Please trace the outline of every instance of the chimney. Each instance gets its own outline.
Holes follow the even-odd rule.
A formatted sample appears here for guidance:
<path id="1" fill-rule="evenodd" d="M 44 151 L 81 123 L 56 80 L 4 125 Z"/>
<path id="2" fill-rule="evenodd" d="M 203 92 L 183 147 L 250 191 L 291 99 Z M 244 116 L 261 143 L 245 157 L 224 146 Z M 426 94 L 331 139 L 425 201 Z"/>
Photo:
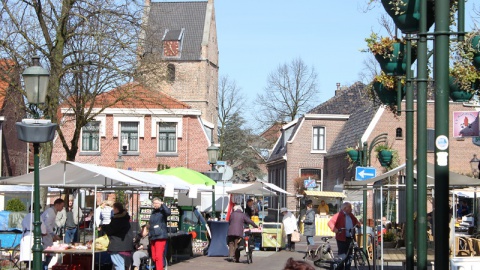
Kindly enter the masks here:
<path id="1" fill-rule="evenodd" d="M 341 90 L 340 83 L 336 83 L 337 89 L 335 91 L 335 96 L 337 96 L 340 92 Z"/>

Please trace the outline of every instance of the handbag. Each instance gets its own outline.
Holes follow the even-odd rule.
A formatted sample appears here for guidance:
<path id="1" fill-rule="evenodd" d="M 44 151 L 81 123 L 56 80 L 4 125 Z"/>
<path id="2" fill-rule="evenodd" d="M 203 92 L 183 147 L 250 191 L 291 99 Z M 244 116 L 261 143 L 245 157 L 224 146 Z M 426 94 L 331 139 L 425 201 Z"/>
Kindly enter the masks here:
<path id="1" fill-rule="evenodd" d="M 293 233 L 292 231 L 291 238 L 291 242 L 300 242 L 300 233 L 298 231 L 294 231 Z"/>

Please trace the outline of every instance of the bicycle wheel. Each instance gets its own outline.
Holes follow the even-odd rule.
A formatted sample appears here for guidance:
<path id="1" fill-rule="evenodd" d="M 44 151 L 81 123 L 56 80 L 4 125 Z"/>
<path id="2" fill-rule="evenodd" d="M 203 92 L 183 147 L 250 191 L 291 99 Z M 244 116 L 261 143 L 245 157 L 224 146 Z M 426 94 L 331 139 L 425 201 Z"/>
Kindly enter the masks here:
<path id="1" fill-rule="evenodd" d="M 360 248 L 356 248 L 354 251 L 353 261 L 354 260 L 355 269 L 360 270 L 370 270 L 370 264 L 368 258 L 368 257 L 364 251 Z"/>

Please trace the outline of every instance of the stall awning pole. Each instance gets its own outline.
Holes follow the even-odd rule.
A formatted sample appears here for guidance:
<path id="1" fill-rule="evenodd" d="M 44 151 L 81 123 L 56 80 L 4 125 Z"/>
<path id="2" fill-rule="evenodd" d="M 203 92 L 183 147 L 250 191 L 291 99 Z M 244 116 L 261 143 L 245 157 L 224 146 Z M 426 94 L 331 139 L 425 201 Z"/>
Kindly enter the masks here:
<path id="1" fill-rule="evenodd" d="M 92 252 L 92 269 L 96 268 L 95 267 L 95 259 L 96 239 L 96 227 L 95 223 L 93 225 L 92 234 L 94 235 L 92 236 L 93 238 L 91 246 Z M 97 209 L 96 205 L 97 189 L 97 185 L 95 185 L 94 188 L 94 201 L 93 203 L 94 215 L 93 221 L 94 223 L 95 221 L 96 213 Z M 91 224 L 92 220 L 90 220 L 90 222 Z M 84 229 L 86 229 L 85 227 Z"/>

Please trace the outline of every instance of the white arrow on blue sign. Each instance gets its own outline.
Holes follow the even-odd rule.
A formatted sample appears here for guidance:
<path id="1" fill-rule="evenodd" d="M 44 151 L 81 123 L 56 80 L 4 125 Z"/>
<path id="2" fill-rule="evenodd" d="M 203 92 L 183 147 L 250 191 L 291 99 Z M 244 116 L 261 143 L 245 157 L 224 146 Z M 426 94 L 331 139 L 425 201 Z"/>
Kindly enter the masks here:
<path id="1" fill-rule="evenodd" d="M 373 178 L 376 176 L 376 169 L 373 167 L 356 167 L 355 181 L 356 180 L 365 180 Z"/>

